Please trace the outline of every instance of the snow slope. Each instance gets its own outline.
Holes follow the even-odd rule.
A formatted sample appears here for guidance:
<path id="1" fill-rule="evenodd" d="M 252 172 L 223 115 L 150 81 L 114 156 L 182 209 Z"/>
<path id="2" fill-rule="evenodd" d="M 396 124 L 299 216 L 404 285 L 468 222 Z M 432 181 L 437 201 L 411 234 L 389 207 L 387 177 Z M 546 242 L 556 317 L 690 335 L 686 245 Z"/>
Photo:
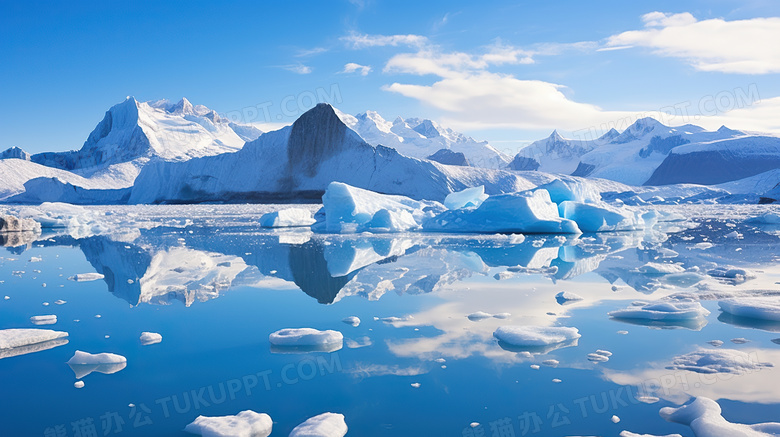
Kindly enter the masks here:
<path id="1" fill-rule="evenodd" d="M 276 199 L 319 199 L 330 182 L 339 181 L 354 186 L 387 194 L 400 194 L 417 199 L 443 200 L 449 193 L 473 186 L 484 185 L 488 193 L 508 192 L 531 188 L 533 184 L 519 175 L 500 171 L 443 165 L 435 162 L 406 157 L 391 148 L 369 145 L 359 135 L 344 124 L 330 105 L 320 104 L 305 113 L 292 125 L 277 131 L 266 133 L 256 140 L 247 144 L 237 153 L 191 159 L 185 162 L 157 162 L 148 164 L 138 177 L 128 202 L 138 203 L 225 201 L 270 201 Z"/>

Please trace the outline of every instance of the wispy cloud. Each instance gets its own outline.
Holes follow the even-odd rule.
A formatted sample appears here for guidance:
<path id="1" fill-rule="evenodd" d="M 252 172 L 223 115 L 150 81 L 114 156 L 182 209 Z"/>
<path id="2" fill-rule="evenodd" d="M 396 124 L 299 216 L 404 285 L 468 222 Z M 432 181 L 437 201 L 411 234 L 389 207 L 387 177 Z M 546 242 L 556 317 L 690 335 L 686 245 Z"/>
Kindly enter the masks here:
<path id="1" fill-rule="evenodd" d="M 683 59 L 697 70 L 747 74 L 767 74 L 780 72 L 780 43 L 780 17 L 758 18 L 730 21 L 719 19 L 697 20 L 690 12 L 674 14 L 658 12 L 652 12 L 641 16 L 645 29 L 628 31 L 609 37 L 606 42 L 607 47 L 623 48 L 627 46 L 633 46 L 651 48 L 656 55 Z"/>
<path id="2" fill-rule="evenodd" d="M 353 33 L 341 38 L 351 49 L 359 49 L 386 46 L 400 46 L 421 47 L 428 44 L 428 38 L 423 36 L 411 34 L 403 35 L 374 35 Z"/>
<path id="3" fill-rule="evenodd" d="M 315 48 L 307 49 L 302 49 L 298 51 L 295 55 L 297 57 L 307 57 L 316 55 L 327 52 L 328 50 L 327 48 L 321 47 L 313 47 Z"/>
<path id="4" fill-rule="evenodd" d="M 301 75 L 309 74 L 312 72 L 312 68 L 303 64 L 288 64 L 290 65 L 285 65 L 280 67 L 284 69 L 292 72 L 298 74 L 303 74 Z"/>
<path id="5" fill-rule="evenodd" d="M 348 74 L 358 72 L 362 76 L 366 76 L 372 70 L 371 66 L 367 66 L 355 63 L 346 63 L 342 72 Z"/>

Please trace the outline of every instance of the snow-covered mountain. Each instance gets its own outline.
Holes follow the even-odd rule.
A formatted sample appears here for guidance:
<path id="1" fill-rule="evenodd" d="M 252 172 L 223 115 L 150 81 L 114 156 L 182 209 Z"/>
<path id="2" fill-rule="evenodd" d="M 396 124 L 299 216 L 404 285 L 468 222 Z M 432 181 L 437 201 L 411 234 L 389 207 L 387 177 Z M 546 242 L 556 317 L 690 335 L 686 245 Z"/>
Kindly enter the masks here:
<path id="1" fill-rule="evenodd" d="M 662 185 L 678 183 L 718 184 L 750 177 L 780 167 L 780 138 L 768 135 L 739 131 L 722 127 L 716 131 L 708 131 L 700 127 L 692 125 L 669 127 L 652 118 L 641 118 L 619 134 L 614 128 L 598 139 L 589 141 L 564 139 L 555 132 L 548 138 L 534 143 L 520 151 L 511 164 L 512 169 L 531 170 L 569 174 L 577 176 L 608 179 L 635 186 L 646 185 Z"/>
<path id="2" fill-rule="evenodd" d="M 291 126 L 265 134 L 236 153 L 192 159 L 184 162 L 155 162 L 146 166 L 136 180 L 129 203 L 225 201 L 263 201 L 298 198 L 318 199 L 331 181 L 340 181 L 358 187 L 389 194 L 400 194 L 419 199 L 443 200 L 450 192 L 484 184 L 488 193 L 508 192 L 533 186 L 531 182 L 512 172 L 444 165 L 431 161 L 407 157 L 388 147 L 370 145 L 345 124 L 330 105 L 320 104 L 305 113 Z"/>
<path id="3" fill-rule="evenodd" d="M 506 169 L 511 158 L 494 148 L 485 141 L 481 142 L 426 119 L 412 118 L 405 119 L 398 117 L 392 122 L 387 121 L 374 111 L 369 111 L 352 116 L 336 110 L 337 114 L 342 121 L 368 143 L 375 146 L 380 145 L 393 148 L 403 155 L 423 159 L 430 159 L 447 164 L 453 164 L 452 154 L 438 152 L 445 150 L 462 154 L 467 161 L 458 160 L 459 164 L 492 169 Z"/>

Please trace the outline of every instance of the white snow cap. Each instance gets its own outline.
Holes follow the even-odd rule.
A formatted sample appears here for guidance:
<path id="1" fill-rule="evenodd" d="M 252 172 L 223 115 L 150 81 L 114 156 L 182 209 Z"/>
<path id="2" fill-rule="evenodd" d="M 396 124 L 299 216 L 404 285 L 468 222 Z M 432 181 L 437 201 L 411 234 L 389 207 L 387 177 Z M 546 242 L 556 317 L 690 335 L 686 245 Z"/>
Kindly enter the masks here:
<path id="1" fill-rule="evenodd" d="M 327 412 L 310 418 L 294 428 L 288 437 L 342 437 L 347 433 L 348 429 L 344 419 L 344 415 L 335 413 Z"/>
<path id="2" fill-rule="evenodd" d="M 245 410 L 233 416 L 210 417 L 199 416 L 191 423 L 186 426 L 184 430 L 186 432 L 207 437 L 265 437 L 271 434 L 273 422 L 270 416 L 264 413 L 257 413 L 250 410 Z"/>

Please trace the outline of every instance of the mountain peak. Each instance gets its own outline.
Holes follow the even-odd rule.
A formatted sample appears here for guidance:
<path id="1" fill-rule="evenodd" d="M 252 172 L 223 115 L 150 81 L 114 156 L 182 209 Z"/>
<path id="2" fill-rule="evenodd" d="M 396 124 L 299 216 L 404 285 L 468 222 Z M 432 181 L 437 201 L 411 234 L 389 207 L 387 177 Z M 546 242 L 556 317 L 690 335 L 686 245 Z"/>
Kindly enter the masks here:
<path id="1" fill-rule="evenodd" d="M 413 128 L 413 130 L 419 133 L 427 138 L 435 138 L 441 136 L 441 132 L 439 131 L 437 127 L 431 120 L 426 119 L 421 121 L 418 125 Z"/>
<path id="2" fill-rule="evenodd" d="M 186 97 L 182 97 L 182 99 L 178 102 L 167 109 L 169 113 L 180 115 L 183 114 L 194 114 L 194 108 L 190 101 Z"/>

